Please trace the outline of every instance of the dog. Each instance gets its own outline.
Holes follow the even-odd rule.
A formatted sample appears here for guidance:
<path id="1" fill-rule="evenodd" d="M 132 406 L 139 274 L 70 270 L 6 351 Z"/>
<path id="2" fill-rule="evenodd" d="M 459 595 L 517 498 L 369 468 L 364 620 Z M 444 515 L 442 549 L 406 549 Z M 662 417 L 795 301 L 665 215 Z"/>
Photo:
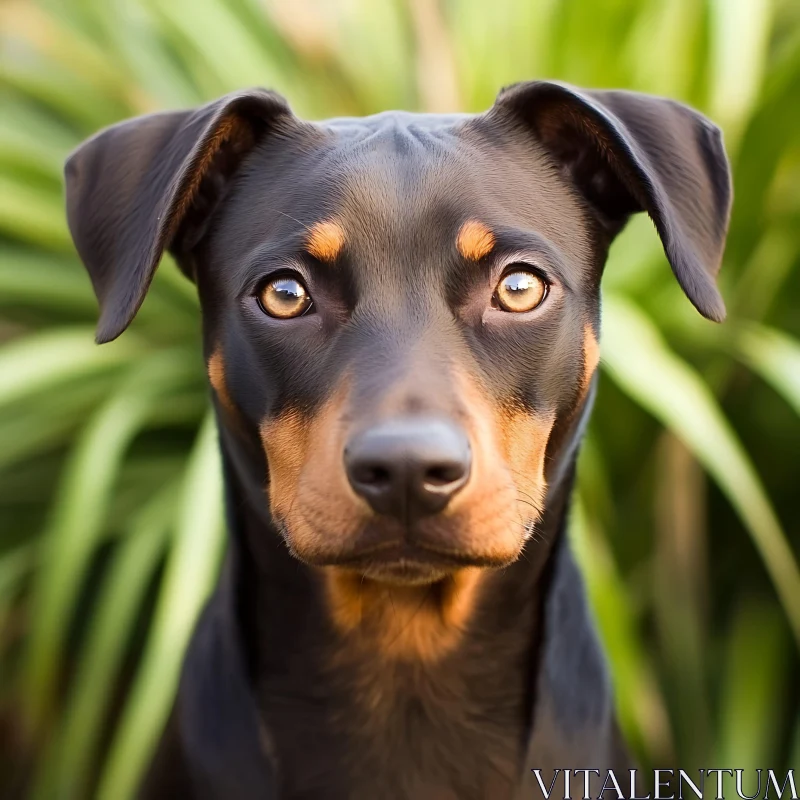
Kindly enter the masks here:
<path id="1" fill-rule="evenodd" d="M 261 89 L 232 94 L 198 109 L 149 115 L 112 126 L 80 145 L 65 165 L 69 229 L 99 301 L 98 343 L 119 337 L 135 316 L 165 249 L 198 287 L 207 370 L 218 422 L 230 543 L 221 579 L 192 637 L 172 715 L 141 792 L 147 798 L 503 800 L 538 796 L 558 769 L 625 770 L 631 763 L 615 720 L 609 676 L 565 532 L 576 457 L 598 380 L 601 277 L 610 244 L 634 212 L 650 215 L 677 280 L 701 315 L 720 322 L 726 312 L 715 282 L 724 247 L 732 197 L 729 166 L 718 127 L 677 102 L 626 91 L 585 91 L 561 83 L 535 81 L 508 86 L 484 114 L 446 116 L 397 112 L 316 122 L 300 121 L 279 94 Z"/>

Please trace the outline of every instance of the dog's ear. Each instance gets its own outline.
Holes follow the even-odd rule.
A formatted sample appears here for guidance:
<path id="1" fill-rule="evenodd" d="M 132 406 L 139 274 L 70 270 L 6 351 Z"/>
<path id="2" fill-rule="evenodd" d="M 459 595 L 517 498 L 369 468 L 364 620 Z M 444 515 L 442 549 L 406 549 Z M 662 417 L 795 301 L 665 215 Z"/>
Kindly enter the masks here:
<path id="1" fill-rule="evenodd" d="M 631 213 L 646 211 L 653 220 L 668 259 L 683 290 L 702 315 L 716 321 L 723 321 L 726 311 L 715 281 L 723 253 L 732 196 L 729 166 L 718 128 L 696 111 L 673 101 L 626 91 L 584 91 L 553 82 L 518 83 L 501 92 L 490 114 L 503 116 L 531 131 L 589 202 L 610 239 L 621 230 Z"/>
<path id="2" fill-rule="evenodd" d="M 230 178 L 242 159 L 268 131 L 296 123 L 285 101 L 278 95 L 261 89 L 226 96 L 199 109 L 149 115 L 126 121 L 103 130 L 77 148 L 68 159 L 65 170 L 67 217 L 74 243 L 88 271 L 100 305 L 97 342 L 109 342 L 125 330 L 140 307 L 165 248 L 172 251 L 184 271 L 191 272 L 189 251 L 201 238 L 211 213 L 223 196 Z"/>

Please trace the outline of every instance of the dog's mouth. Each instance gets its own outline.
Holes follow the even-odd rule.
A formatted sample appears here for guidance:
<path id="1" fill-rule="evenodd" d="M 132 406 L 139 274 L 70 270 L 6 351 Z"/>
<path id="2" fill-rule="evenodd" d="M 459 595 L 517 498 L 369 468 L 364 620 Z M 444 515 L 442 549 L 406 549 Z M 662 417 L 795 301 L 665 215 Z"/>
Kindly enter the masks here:
<path id="1" fill-rule="evenodd" d="M 426 545 L 390 542 L 353 553 L 302 559 L 318 567 L 335 567 L 359 574 L 365 578 L 381 583 L 412 586 L 437 583 L 465 567 L 496 568 L 507 566 L 512 559 L 458 552 L 447 552 Z"/>
<path id="2" fill-rule="evenodd" d="M 377 582 L 397 585 L 418 586 L 436 583 L 446 578 L 452 570 L 421 561 L 408 559 L 401 559 L 395 562 L 372 562 L 364 565 L 359 572 L 366 578 Z"/>

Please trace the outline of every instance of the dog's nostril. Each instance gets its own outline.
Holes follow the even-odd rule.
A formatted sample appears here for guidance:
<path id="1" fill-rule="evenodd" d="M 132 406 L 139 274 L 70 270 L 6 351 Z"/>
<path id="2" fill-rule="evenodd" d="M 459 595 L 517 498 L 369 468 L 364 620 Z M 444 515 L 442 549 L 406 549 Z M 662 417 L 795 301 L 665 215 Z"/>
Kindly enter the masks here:
<path id="1" fill-rule="evenodd" d="M 359 483 L 376 488 L 380 488 L 391 483 L 391 471 L 382 465 L 364 465 L 352 471 L 353 478 Z"/>
<path id="2" fill-rule="evenodd" d="M 463 462 L 436 465 L 428 468 L 425 472 L 424 477 L 425 484 L 435 488 L 447 486 L 461 480 L 465 477 L 465 466 Z"/>

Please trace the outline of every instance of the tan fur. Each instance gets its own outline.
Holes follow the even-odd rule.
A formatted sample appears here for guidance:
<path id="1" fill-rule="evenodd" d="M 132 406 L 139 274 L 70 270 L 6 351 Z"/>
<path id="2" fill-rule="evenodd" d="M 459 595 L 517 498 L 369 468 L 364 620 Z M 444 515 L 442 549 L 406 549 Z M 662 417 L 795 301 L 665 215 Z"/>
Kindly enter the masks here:
<path id="1" fill-rule="evenodd" d="M 452 400 L 469 436 L 473 451 L 473 467 L 469 482 L 441 514 L 421 519 L 415 528 L 414 541 L 444 556 L 467 554 L 491 567 L 505 566 L 518 558 L 528 534 L 524 522 L 540 517 L 545 498 L 544 458 L 555 415 L 545 412 L 534 413 L 515 404 L 496 406 L 472 377 L 460 372 L 452 376 L 456 391 Z M 291 550 L 310 563 L 325 564 L 352 551 L 377 523 L 388 546 L 402 546 L 408 533 L 399 522 L 377 518 L 349 486 L 341 458 L 350 427 L 342 421 L 348 416 L 349 382 L 344 379 L 329 400 L 312 416 L 293 409 L 261 425 L 261 436 L 269 467 L 269 498 L 273 514 L 286 525 Z M 456 649 L 474 613 L 482 584 L 492 570 L 478 567 L 460 568 L 437 582 L 421 586 L 390 585 L 338 567 L 321 568 L 332 621 L 346 639 L 387 659 L 433 662 Z"/>
<path id="2" fill-rule="evenodd" d="M 260 433 L 269 468 L 269 484 L 268 493 L 272 512 L 285 521 L 297 492 L 297 484 L 307 448 L 309 436 L 309 424 L 305 416 L 295 409 L 291 409 L 271 421 L 261 426 Z"/>
<path id="3" fill-rule="evenodd" d="M 269 470 L 268 496 L 272 513 L 285 524 L 291 534 L 289 544 L 298 556 L 308 561 L 322 559 L 342 550 L 351 542 L 369 514 L 368 507 L 350 489 L 343 466 L 342 456 L 346 431 L 340 421 L 349 397 L 349 382 L 345 378 L 324 405 L 313 415 L 292 408 L 274 419 L 264 421 L 259 428 Z"/>
<path id="4" fill-rule="evenodd" d="M 230 394 L 226 381 L 224 359 L 221 348 L 217 348 L 208 359 L 207 370 L 210 384 L 217 396 L 224 411 L 230 419 L 237 427 L 241 426 L 241 419 L 239 411 L 234 402 Z"/>
<path id="5" fill-rule="evenodd" d="M 457 495 L 442 514 L 419 521 L 417 535 L 429 548 L 443 554 L 470 553 L 500 567 L 518 558 L 527 535 L 523 520 L 537 520 L 543 510 L 546 487 L 544 476 L 544 457 L 555 416 L 551 413 L 533 413 L 514 404 L 496 408 L 471 377 L 459 372 L 454 379 L 465 408 L 464 421 L 473 447 L 473 471 L 467 487 Z M 457 647 L 475 611 L 481 587 L 490 570 L 471 568 L 459 570 L 443 581 L 432 586 L 396 587 L 374 582 L 352 573 L 335 570 L 325 576 L 328 600 L 337 627 L 363 643 L 369 642 L 383 657 L 431 662 L 440 659 Z"/>
<path id="6" fill-rule="evenodd" d="M 529 519 L 538 519 L 544 508 L 546 485 L 544 474 L 546 449 L 555 420 L 555 413 L 545 413 L 537 414 L 514 404 L 499 408 L 496 415 L 501 438 L 501 446 L 504 458 L 512 472 L 518 495 L 518 502 L 526 507 L 521 513 Z"/>
<path id="7" fill-rule="evenodd" d="M 469 485 L 443 512 L 442 521 L 449 521 L 453 528 L 461 532 L 459 540 L 462 544 L 468 530 L 471 548 L 500 563 L 514 561 L 518 556 L 526 535 L 522 520 L 536 520 L 543 510 L 546 487 L 544 476 L 544 456 L 556 415 L 546 410 L 534 412 L 513 403 L 499 405 L 488 397 L 480 385 L 468 375 L 458 372 L 454 376 L 458 392 L 467 409 L 466 426 L 473 448 L 473 469 Z"/>
<path id="8" fill-rule="evenodd" d="M 434 663 L 457 645 L 468 624 L 480 585 L 482 570 L 475 568 L 462 568 L 441 581 L 429 586 L 406 586 L 386 584 L 368 579 L 354 572 L 335 568 L 325 569 L 325 584 L 333 621 L 340 631 L 351 636 L 352 641 L 375 651 L 386 660 L 407 660 Z M 369 704 L 378 703 L 376 697 Z"/>
<path id="9" fill-rule="evenodd" d="M 331 220 L 317 222 L 311 228 L 306 243 L 306 251 L 319 260 L 327 262 L 334 261 L 340 253 L 345 243 L 345 237 L 344 230 L 338 222 Z"/>
<path id="10" fill-rule="evenodd" d="M 463 257 L 469 260 L 477 261 L 489 254 L 495 245 L 495 236 L 488 226 L 477 220 L 467 220 L 461 227 L 457 235 L 456 244 L 458 250 Z"/>
<path id="11" fill-rule="evenodd" d="M 600 350 L 599 343 L 595 335 L 593 327 L 590 323 L 586 323 L 584 327 L 584 341 L 583 345 L 584 353 L 584 371 L 582 383 L 582 395 L 588 391 L 589 385 L 600 360 Z"/>

